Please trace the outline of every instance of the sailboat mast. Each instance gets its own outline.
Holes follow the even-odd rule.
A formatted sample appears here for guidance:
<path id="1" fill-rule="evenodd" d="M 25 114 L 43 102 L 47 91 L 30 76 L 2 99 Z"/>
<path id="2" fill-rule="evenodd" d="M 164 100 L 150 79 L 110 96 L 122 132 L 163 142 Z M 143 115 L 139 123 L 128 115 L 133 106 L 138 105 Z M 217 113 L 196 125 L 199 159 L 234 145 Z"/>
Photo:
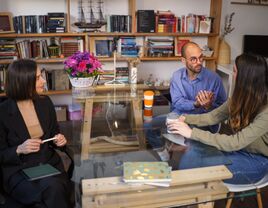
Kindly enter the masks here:
<path id="1" fill-rule="evenodd" d="M 92 0 L 89 0 L 89 16 L 90 14 L 89 18 L 89 22 L 91 23 L 95 23 L 96 22 L 96 18 L 95 18 L 92 4 Z"/>
<path id="2" fill-rule="evenodd" d="M 103 17 L 102 7 L 103 1 L 101 0 L 98 1 L 99 7 L 99 21 L 101 22 L 105 22 L 104 15 Z"/>

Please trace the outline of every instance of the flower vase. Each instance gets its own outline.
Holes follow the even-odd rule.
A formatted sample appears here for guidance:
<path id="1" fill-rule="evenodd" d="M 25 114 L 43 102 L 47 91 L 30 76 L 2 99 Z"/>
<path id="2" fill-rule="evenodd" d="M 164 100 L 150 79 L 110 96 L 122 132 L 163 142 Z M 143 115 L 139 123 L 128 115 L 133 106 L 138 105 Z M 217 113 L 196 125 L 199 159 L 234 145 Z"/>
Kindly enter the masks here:
<path id="1" fill-rule="evenodd" d="M 218 64 L 230 64 L 231 62 L 231 49 L 229 44 L 223 39 L 221 39 L 220 42 L 219 47 L 218 60 Z"/>
<path id="2" fill-rule="evenodd" d="M 95 78 L 96 77 L 82 77 L 76 78 L 78 77 L 69 77 L 70 81 L 72 86 L 78 88 L 83 88 L 92 86 L 94 82 Z"/>
<path id="3" fill-rule="evenodd" d="M 137 84 L 137 67 L 132 67 L 130 68 L 129 79 L 129 83 L 132 84 Z"/>

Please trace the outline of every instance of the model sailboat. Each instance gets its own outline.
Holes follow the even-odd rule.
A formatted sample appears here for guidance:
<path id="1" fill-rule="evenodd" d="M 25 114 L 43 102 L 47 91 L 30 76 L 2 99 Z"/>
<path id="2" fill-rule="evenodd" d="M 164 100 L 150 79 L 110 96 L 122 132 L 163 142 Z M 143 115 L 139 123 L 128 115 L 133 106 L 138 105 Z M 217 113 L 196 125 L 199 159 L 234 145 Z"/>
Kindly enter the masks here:
<path id="1" fill-rule="evenodd" d="M 103 2 L 100 0 L 98 2 L 98 16 L 96 19 L 96 16 L 94 14 L 92 2 L 92 0 L 89 1 L 89 12 L 88 10 L 89 16 L 89 20 L 87 23 L 85 16 L 85 6 L 83 0 L 80 0 L 79 3 L 79 22 L 74 23 L 74 25 L 81 29 L 96 31 L 101 28 L 101 27 L 107 23 L 103 16 L 102 7 Z"/>

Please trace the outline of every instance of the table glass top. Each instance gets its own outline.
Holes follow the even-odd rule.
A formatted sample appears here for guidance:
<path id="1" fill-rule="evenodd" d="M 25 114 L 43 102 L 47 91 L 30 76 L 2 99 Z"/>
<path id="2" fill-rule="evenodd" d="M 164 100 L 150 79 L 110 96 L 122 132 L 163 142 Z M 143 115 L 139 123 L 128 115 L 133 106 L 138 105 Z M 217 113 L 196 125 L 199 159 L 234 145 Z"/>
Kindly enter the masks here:
<path id="1" fill-rule="evenodd" d="M 107 177 L 123 176 L 123 163 L 130 161 L 142 161 L 146 162 L 155 161 L 161 161 L 161 154 L 159 154 L 162 150 L 151 148 L 146 139 L 146 133 L 148 126 L 144 125 L 143 91 L 138 87 L 132 88 L 127 86 L 124 90 L 115 88 L 111 90 L 93 91 L 89 91 L 85 89 L 73 91 L 73 101 L 74 109 L 73 114 L 80 113 L 80 119 L 79 117 L 74 120 L 66 122 L 60 124 L 64 134 L 69 138 L 68 144 L 74 155 L 74 160 L 75 166 L 72 180 L 75 182 L 76 207 L 81 207 L 82 202 L 81 183 L 82 179 L 103 179 Z M 171 158 L 168 162 L 174 171 L 178 169 L 185 155 L 191 159 L 191 163 L 188 168 L 194 167 L 198 162 L 199 167 L 203 167 L 219 165 L 231 165 L 232 162 L 220 151 L 213 147 L 191 140 L 185 140 L 183 145 L 178 148 L 172 153 Z M 169 143 L 165 136 L 166 132 L 166 127 L 162 125 L 159 129 L 163 143 Z M 193 148 L 197 154 L 191 155 Z M 203 201 L 209 201 L 212 199 L 207 199 Z"/>

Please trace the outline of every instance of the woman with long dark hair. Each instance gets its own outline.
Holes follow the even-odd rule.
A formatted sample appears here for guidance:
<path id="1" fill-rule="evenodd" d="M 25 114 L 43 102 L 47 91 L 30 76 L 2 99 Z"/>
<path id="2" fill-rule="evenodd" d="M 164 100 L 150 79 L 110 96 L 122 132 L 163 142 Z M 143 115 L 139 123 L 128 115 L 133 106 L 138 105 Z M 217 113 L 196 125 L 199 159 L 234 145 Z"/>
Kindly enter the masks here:
<path id="1" fill-rule="evenodd" d="M 14 62 L 10 64 L 7 72 L 6 89 L 7 100 L 0 104 L 0 156 L 1 170 L 3 177 L 3 186 L 5 191 L 16 201 L 28 207 L 63 207 L 67 208 L 71 206 L 70 201 L 70 182 L 66 173 L 61 159 L 55 150 L 56 149 L 64 150 L 67 141 L 64 135 L 60 134 L 55 111 L 54 106 L 49 97 L 40 95 L 44 89 L 45 80 L 42 78 L 40 70 L 35 61 L 23 59 Z M 41 164 L 48 164 L 59 170 L 61 174 L 31 181 L 27 180 L 22 173 L 23 169 L 37 166 Z M 56 138 L 52 141 L 43 143 L 42 141 L 52 137 Z"/>
<path id="2" fill-rule="evenodd" d="M 168 123 L 168 128 L 173 129 L 173 133 L 178 133 L 189 139 L 198 141 L 215 147 L 222 151 L 224 155 L 233 162 L 228 167 L 233 174 L 233 178 L 227 181 L 228 183 L 241 184 L 252 182 L 256 182 L 262 178 L 268 171 L 268 107 L 267 100 L 268 78 L 268 69 L 266 60 L 262 57 L 257 55 L 242 54 L 235 59 L 234 72 L 235 87 L 231 99 L 226 102 L 221 106 L 207 114 L 193 115 L 181 115 L 177 121 Z M 193 124 L 199 126 L 205 126 L 219 123 L 227 120 L 231 130 L 229 134 L 212 133 L 195 128 L 190 128 L 187 124 Z M 187 161 L 187 158 L 183 158 L 179 168 L 195 168 L 191 165 L 191 161 Z"/>

